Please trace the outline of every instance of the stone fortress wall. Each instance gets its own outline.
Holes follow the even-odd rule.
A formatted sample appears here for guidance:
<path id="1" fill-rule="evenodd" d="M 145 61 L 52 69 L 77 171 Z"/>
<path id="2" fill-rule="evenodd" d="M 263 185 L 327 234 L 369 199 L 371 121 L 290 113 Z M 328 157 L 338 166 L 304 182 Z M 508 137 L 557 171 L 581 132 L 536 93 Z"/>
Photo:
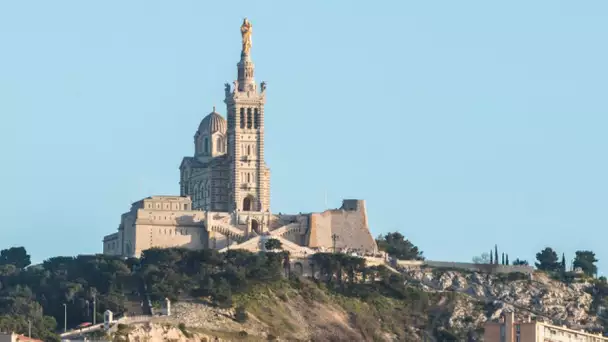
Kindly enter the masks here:
<path id="1" fill-rule="evenodd" d="M 342 208 L 329 210 L 322 213 L 313 213 L 292 215 L 274 214 L 259 212 L 214 212 L 198 210 L 191 210 L 192 202 L 189 197 L 173 196 L 153 196 L 133 203 L 129 211 L 121 215 L 121 222 L 117 232 L 104 237 L 103 254 L 137 257 L 146 249 L 178 247 L 192 249 L 212 248 L 220 250 L 227 247 L 237 248 L 248 239 L 260 236 L 280 238 L 300 246 L 323 251 L 331 250 L 333 246 L 332 235 L 336 240 L 336 251 L 355 251 L 361 254 L 373 254 L 377 252 L 377 247 L 368 227 L 364 200 L 344 200 Z"/>
<path id="2" fill-rule="evenodd" d="M 122 214 L 118 232 L 104 237 L 103 254 L 126 256 L 140 256 L 144 250 L 155 247 L 164 248 L 177 246 L 186 248 L 199 249 L 207 245 L 207 233 L 204 227 L 204 212 L 191 210 L 191 202 L 189 198 L 174 196 L 152 196 L 132 204 L 130 211 Z"/>
<path id="3" fill-rule="evenodd" d="M 345 250 L 343 249 L 355 250 L 365 254 L 372 254 L 377 252 L 377 248 L 375 240 L 372 236 L 369 229 L 365 204 L 365 200 L 344 200 L 341 209 L 328 210 L 321 213 L 312 213 L 310 216 L 310 232 L 307 237 L 307 245 L 312 248 L 334 247 L 334 237 L 336 250 Z"/>
<path id="4" fill-rule="evenodd" d="M 454 269 L 485 273 L 518 273 L 531 274 L 534 272 L 534 268 L 530 266 L 520 265 L 508 265 L 486 264 L 480 264 L 460 262 L 436 261 L 426 260 L 422 261 L 412 260 L 398 260 L 391 263 L 395 266 L 402 268 L 417 268 L 428 267 L 435 268 Z"/>
<path id="5" fill-rule="evenodd" d="M 489 273 L 498 274 L 521 273 L 531 276 L 534 272 L 534 268 L 530 266 L 506 265 L 484 264 L 480 264 L 457 262 L 433 261 L 400 260 L 388 263 L 384 257 L 371 257 L 367 256 L 363 257 L 366 261 L 367 266 L 388 266 L 394 272 L 398 272 L 398 270 L 408 270 L 424 268 L 426 267 L 430 268 L 460 270 L 487 274 Z M 314 270 L 316 278 L 320 276 L 318 267 L 314 267 L 311 256 L 290 257 L 290 263 L 291 271 L 298 275 L 311 276 Z"/>

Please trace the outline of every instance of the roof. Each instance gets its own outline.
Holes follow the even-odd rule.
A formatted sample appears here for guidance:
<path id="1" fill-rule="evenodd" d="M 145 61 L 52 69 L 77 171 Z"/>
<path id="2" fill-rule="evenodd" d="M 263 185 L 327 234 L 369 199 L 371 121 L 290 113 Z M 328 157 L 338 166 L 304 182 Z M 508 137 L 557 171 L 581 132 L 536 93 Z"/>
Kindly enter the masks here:
<path id="1" fill-rule="evenodd" d="M 217 165 L 225 164 L 229 162 L 228 154 L 225 154 L 215 157 L 207 162 L 202 162 L 195 157 L 184 157 L 181 163 L 179 168 L 182 169 L 187 166 L 194 168 L 206 168 Z"/>
<path id="2" fill-rule="evenodd" d="M 211 134 L 218 132 L 225 134 L 227 130 L 227 122 L 220 114 L 216 112 L 214 107 L 214 110 L 204 118 L 201 122 L 199 126 L 198 132 L 207 132 Z"/>
<path id="3" fill-rule="evenodd" d="M 17 340 L 20 342 L 45 342 L 42 340 L 37 339 L 26 337 L 28 336 L 17 334 Z"/>

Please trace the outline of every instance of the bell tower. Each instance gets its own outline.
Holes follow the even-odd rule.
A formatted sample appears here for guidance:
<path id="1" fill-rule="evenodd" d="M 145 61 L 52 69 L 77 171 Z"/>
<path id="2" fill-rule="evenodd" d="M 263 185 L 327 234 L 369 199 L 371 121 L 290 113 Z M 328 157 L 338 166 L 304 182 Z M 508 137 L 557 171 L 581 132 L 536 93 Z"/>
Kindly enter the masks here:
<path id="1" fill-rule="evenodd" d="M 241 26 L 242 46 L 241 58 L 237 65 L 238 76 L 232 87 L 227 83 L 225 87 L 225 102 L 227 107 L 228 143 L 228 151 L 230 166 L 230 211 L 235 210 L 247 212 L 265 212 L 270 211 L 270 173 L 264 158 L 264 111 L 266 84 L 262 82 L 258 88 L 255 82 L 254 75 L 255 68 L 250 56 L 252 28 L 251 23 L 245 18 Z"/>

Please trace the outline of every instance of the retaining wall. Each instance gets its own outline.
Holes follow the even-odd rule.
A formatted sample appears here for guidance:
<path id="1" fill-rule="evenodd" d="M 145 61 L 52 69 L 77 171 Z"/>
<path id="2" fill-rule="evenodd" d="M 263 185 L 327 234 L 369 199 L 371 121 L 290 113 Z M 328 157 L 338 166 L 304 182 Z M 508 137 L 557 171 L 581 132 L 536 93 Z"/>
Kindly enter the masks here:
<path id="1" fill-rule="evenodd" d="M 422 267 L 447 268 L 459 269 L 477 272 L 492 273 L 518 273 L 531 274 L 534 272 L 534 268 L 530 266 L 518 265 L 511 265 L 481 264 L 458 262 L 435 261 L 427 260 L 423 261 L 409 260 L 399 260 L 395 262 L 397 266 L 406 267 Z"/>

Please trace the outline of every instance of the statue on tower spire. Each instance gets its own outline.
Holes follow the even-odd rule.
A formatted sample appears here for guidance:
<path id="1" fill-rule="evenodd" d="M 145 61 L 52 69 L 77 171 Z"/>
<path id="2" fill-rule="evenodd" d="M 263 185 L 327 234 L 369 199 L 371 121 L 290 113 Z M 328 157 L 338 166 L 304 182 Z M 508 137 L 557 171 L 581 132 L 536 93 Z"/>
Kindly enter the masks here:
<path id="1" fill-rule="evenodd" d="M 248 20 L 247 18 L 244 18 L 243 23 L 240 28 L 242 37 L 242 53 L 246 55 L 249 55 L 252 43 L 251 42 L 252 29 L 252 25 Z"/>

